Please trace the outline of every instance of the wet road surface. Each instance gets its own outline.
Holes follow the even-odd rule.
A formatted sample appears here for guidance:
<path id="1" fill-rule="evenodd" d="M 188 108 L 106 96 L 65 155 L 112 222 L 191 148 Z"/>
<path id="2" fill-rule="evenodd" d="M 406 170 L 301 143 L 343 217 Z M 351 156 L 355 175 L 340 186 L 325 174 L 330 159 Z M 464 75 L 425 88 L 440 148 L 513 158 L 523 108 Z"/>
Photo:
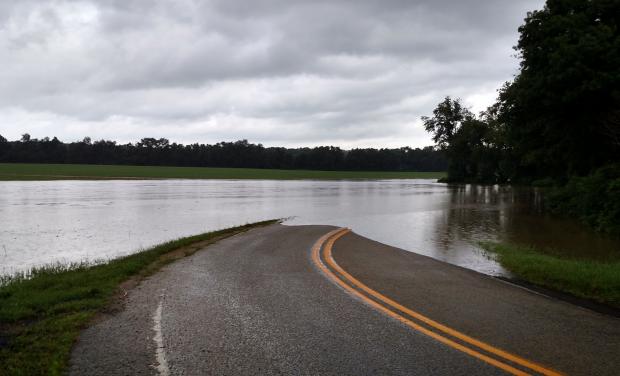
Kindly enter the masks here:
<path id="1" fill-rule="evenodd" d="M 72 354 L 70 375 L 226 375 L 289 374 L 355 375 L 374 374 L 490 375 L 509 374 L 507 370 L 473 355 L 459 346 L 497 361 L 523 373 L 537 372 L 425 324 L 423 328 L 458 345 L 454 346 L 413 327 L 383 311 L 342 285 L 329 278 L 312 257 L 312 249 L 320 238 L 337 228 L 329 226 L 292 226 L 275 225 L 252 230 L 221 241 L 200 252 L 171 264 L 128 293 L 124 310 L 103 317 L 83 332 Z M 484 275 L 375 242 L 351 233 L 347 233 L 332 244 L 333 260 L 370 289 L 390 298 L 415 312 L 485 344 L 541 365 L 543 370 L 586 375 L 614 375 L 620 367 L 620 320 L 539 295 Z M 406 313 L 387 307 L 408 320 L 420 322 Z"/>

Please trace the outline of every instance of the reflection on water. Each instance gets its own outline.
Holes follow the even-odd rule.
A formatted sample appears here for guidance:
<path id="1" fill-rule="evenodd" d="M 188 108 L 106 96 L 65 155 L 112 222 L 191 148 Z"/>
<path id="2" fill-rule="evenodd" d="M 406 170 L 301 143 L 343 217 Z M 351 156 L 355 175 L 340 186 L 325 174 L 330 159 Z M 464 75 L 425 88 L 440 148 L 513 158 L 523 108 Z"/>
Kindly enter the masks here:
<path id="1" fill-rule="evenodd" d="M 265 219 L 291 217 L 288 224 L 328 224 L 351 227 L 356 232 L 376 240 L 490 274 L 505 274 L 503 270 L 477 248 L 476 242 L 482 240 L 503 240 L 558 249 L 573 256 L 586 256 L 603 259 L 620 257 L 619 242 L 603 238 L 570 221 L 555 219 L 539 214 L 543 195 L 535 189 L 501 187 L 451 186 L 426 180 L 345 181 L 246 181 L 224 180 L 166 180 L 162 181 L 88 181 L 0 182 L 0 274 L 8 274 L 34 266 L 49 263 L 104 259 L 126 254 L 169 239 Z"/>

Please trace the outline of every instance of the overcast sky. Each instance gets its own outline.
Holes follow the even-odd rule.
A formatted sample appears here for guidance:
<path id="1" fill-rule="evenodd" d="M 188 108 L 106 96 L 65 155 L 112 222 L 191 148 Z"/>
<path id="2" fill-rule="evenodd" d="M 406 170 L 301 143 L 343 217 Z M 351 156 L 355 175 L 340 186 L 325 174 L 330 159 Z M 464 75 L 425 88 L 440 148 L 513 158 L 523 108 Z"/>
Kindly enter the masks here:
<path id="1" fill-rule="evenodd" d="M 444 96 L 461 97 L 476 113 L 492 103 L 501 84 L 513 77 L 519 64 L 512 49 L 518 38 L 517 29 L 528 11 L 542 8 L 543 0 L 358 0 L 352 1 L 242 0 L 123 0 L 69 1 L 21 0 L 0 2 L 0 134 L 13 141 L 26 131 L 34 137 L 55 136 L 64 141 L 80 140 L 85 136 L 133 143 L 143 137 L 163 137 L 181 143 L 229 141 L 243 139 L 271 146 L 337 145 L 343 147 L 425 146 L 433 143 L 421 126 L 420 116 L 427 115 Z"/>

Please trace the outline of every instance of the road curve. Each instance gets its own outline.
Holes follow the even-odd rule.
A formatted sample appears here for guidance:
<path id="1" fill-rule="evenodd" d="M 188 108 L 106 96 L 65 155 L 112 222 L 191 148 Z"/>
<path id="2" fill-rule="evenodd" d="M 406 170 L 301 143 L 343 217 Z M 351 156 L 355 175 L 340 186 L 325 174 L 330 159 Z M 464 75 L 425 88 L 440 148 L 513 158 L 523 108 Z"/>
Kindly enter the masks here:
<path id="1" fill-rule="evenodd" d="M 70 375 L 229 375 L 280 374 L 347 375 L 381 374 L 484 375 L 557 372 L 579 375 L 615 375 L 620 367 L 620 320 L 551 299 L 481 274 L 388 246 L 330 226 L 294 226 L 272 225 L 227 238 L 200 252 L 171 264 L 129 292 L 123 310 L 103 317 L 82 333 L 72 352 Z M 512 355 L 526 363 L 504 358 L 502 354 Z M 473 356 L 472 351 L 495 361 Z M 365 291 L 349 277 L 366 287 Z M 425 330 L 407 324 L 407 320 Z M 442 337 L 460 346 L 453 346 Z"/>

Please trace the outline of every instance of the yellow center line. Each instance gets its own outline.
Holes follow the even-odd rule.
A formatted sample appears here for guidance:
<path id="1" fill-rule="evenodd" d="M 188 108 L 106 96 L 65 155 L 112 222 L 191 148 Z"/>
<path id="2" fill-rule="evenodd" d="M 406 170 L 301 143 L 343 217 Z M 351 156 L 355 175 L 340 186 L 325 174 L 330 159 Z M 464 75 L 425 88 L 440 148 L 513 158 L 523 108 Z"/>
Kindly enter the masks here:
<path id="1" fill-rule="evenodd" d="M 363 291 L 390 306 L 438 330 L 500 357 L 543 374 L 556 376 L 561 374 L 532 362 L 489 345 L 450 328 L 405 307 L 385 296 L 370 288 L 349 274 L 336 263 L 332 255 L 332 248 L 336 240 L 348 233 L 350 229 L 342 228 L 330 232 L 319 239 L 314 245 L 312 251 L 312 260 L 327 276 L 349 292 L 368 304 L 412 328 L 425 334 L 453 348 L 486 362 L 515 375 L 529 375 L 522 371 L 463 345 L 423 327 L 401 315 L 387 308 L 364 295 L 344 282 L 322 263 L 320 252 L 325 242 L 324 257 L 329 265 L 351 283 Z"/>

